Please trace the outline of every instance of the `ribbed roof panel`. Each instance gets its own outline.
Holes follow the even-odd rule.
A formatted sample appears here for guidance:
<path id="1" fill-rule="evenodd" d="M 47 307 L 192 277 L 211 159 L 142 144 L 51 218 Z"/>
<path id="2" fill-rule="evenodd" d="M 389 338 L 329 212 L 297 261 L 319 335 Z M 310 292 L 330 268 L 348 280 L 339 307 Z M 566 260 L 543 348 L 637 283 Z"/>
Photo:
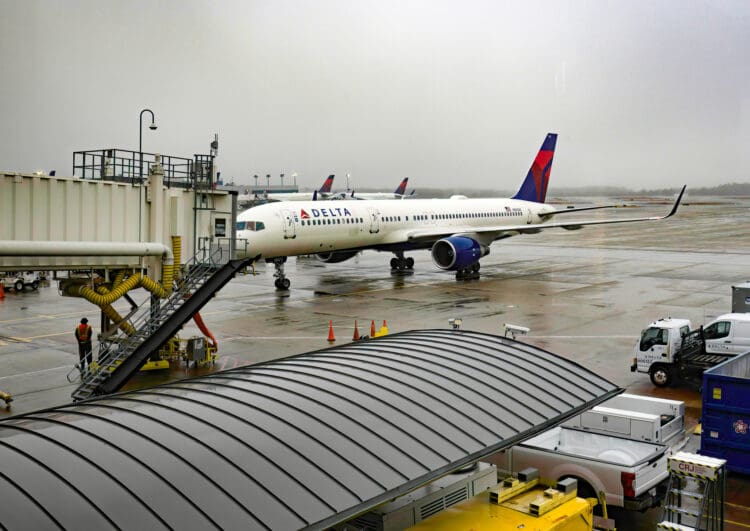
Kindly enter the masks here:
<path id="1" fill-rule="evenodd" d="M 622 391 L 614 385 L 575 363 L 535 347 L 498 336 L 459 330 L 426 330 L 406 332 L 308 353 L 138 391 L 134 391 L 14 417 L 0 423 L 0 524 L 8 528 L 171 528 L 276 529 L 327 528 L 551 426 Z"/>

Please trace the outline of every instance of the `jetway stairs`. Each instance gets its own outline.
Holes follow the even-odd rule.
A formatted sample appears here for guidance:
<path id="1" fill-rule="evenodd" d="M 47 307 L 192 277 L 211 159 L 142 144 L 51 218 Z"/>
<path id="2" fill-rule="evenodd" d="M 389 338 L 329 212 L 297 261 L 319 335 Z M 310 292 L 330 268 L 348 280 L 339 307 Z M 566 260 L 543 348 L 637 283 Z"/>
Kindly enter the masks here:
<path id="1" fill-rule="evenodd" d="M 178 285 L 167 300 L 145 301 L 132 316 L 130 321 L 136 332 L 129 336 L 121 331 L 100 343 L 98 358 L 98 370 L 85 372 L 78 387 L 71 395 L 75 402 L 95 396 L 112 393 L 120 389 L 141 366 L 171 338 L 226 284 L 242 269 L 249 265 L 254 260 L 249 258 L 228 260 L 221 258 L 227 255 L 226 250 L 220 247 L 207 251 L 201 251 L 184 266 L 184 274 L 177 280 Z"/>

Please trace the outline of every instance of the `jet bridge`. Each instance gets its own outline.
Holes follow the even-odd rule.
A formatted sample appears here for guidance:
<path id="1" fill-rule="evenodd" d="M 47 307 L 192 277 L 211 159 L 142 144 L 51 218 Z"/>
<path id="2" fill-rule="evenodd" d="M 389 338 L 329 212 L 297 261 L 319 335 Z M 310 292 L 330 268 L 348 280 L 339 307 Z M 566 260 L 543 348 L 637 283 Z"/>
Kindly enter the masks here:
<path id="1" fill-rule="evenodd" d="M 193 159 L 113 149 L 75 152 L 73 174 L 69 177 L 32 173 L 0 172 L 0 270 L 103 270 L 129 268 L 147 270 L 152 278 L 160 278 L 162 257 L 155 247 L 169 242 L 172 235 L 181 235 L 185 249 L 196 253 L 200 239 L 223 240 L 233 253 L 235 241 L 234 220 L 237 214 L 237 191 L 219 190 L 215 187 L 213 155 L 196 155 Z M 130 252 L 135 245 L 145 246 L 147 251 Z"/>
<path id="2" fill-rule="evenodd" d="M 0 527 L 11 529 L 116 529 L 325 529 L 342 522 L 551 427 L 623 391 L 580 365 L 547 351 L 503 337 L 462 330 L 417 330 L 297 355 L 147 389 L 113 395 L 17 416 L 0 422 Z"/>

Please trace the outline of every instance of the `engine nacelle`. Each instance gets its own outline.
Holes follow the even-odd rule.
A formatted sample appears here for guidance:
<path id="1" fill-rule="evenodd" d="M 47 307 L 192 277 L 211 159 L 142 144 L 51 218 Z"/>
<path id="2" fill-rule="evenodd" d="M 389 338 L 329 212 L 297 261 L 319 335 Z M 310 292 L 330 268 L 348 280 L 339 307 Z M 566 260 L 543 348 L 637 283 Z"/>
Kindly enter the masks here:
<path id="1" fill-rule="evenodd" d="M 327 263 L 338 263 L 350 259 L 356 255 L 360 251 L 339 251 L 335 252 L 321 253 L 316 254 L 316 258 L 321 261 Z"/>
<path id="2" fill-rule="evenodd" d="M 436 241 L 431 250 L 432 259 L 439 268 L 446 270 L 457 270 L 464 269 L 479 261 L 480 258 L 488 254 L 489 249 L 473 239 L 465 236 L 453 236 Z"/>

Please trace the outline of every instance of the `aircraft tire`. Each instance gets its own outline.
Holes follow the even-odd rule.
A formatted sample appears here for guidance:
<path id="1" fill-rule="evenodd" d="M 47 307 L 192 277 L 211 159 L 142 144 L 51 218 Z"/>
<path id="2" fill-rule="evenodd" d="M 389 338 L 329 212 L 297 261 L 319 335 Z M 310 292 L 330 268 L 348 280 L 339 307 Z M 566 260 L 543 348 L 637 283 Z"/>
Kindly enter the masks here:
<path id="1" fill-rule="evenodd" d="M 414 261 L 413 257 L 407 257 L 405 260 L 407 270 L 408 269 L 413 269 L 415 261 Z"/>

